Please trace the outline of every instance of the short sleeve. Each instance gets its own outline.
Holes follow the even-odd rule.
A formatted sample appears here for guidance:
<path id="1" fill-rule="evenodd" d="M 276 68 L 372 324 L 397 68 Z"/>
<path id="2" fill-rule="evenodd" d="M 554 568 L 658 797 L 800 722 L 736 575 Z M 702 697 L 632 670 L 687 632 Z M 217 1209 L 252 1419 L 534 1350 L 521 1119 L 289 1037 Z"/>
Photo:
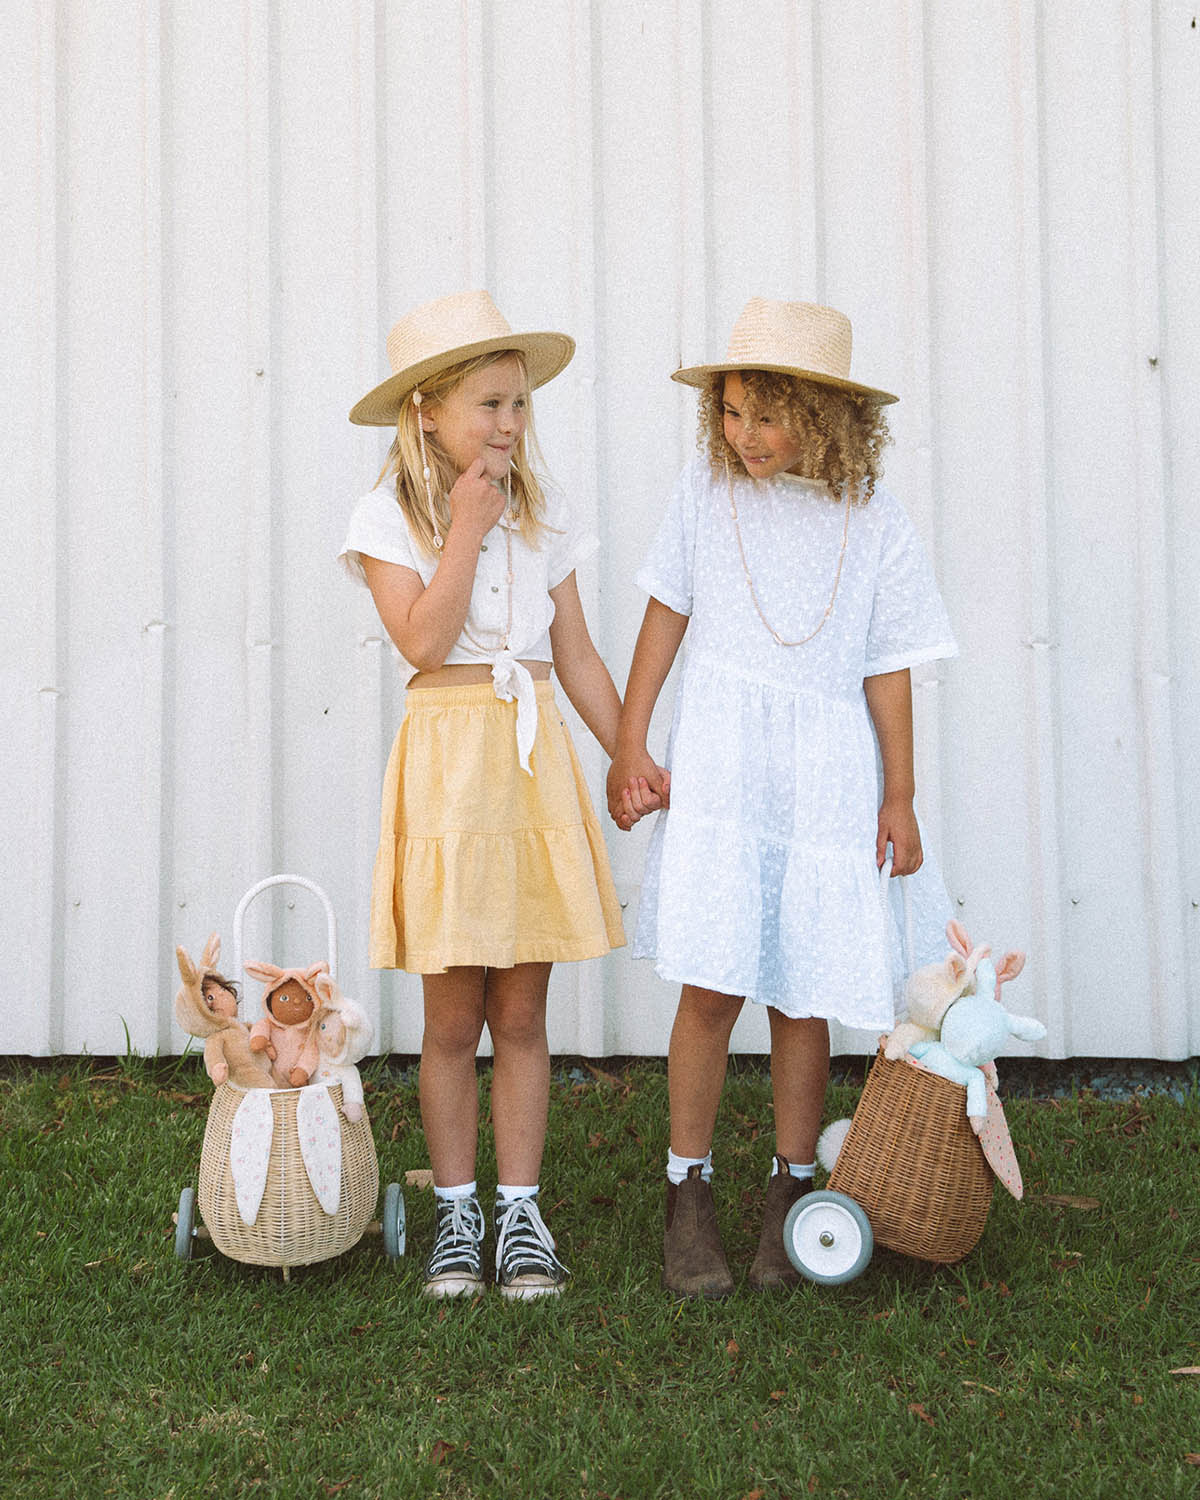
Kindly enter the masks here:
<path id="1" fill-rule="evenodd" d="M 881 535 L 876 585 L 866 645 L 864 677 L 906 669 L 933 660 L 956 656 L 958 649 L 928 556 L 906 512 L 890 494 L 879 490 L 869 504 L 880 506 Z"/>
<path id="2" fill-rule="evenodd" d="M 360 500 L 351 515 L 339 560 L 351 578 L 365 586 L 366 582 L 362 561 L 365 556 L 407 567 L 420 574 L 421 569 L 404 515 L 394 496 L 377 488 Z"/>
<path id="3" fill-rule="evenodd" d="M 657 533 L 636 579 L 640 588 L 678 614 L 690 616 L 693 608 L 696 517 L 696 487 L 694 481 L 694 468 L 690 467 L 679 476 Z"/>
<path id="4" fill-rule="evenodd" d="M 599 538 L 593 531 L 581 528 L 573 508 L 560 492 L 546 487 L 546 540 L 543 544 L 547 555 L 547 588 L 552 589 L 564 581 L 577 566 L 595 553 L 599 547 Z"/>

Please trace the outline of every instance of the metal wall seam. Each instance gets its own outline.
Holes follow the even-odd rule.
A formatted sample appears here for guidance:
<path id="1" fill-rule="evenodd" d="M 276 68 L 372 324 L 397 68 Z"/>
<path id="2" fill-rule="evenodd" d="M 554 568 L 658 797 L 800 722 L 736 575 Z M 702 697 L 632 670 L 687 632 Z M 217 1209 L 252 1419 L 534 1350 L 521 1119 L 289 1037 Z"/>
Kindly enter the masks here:
<path id="1" fill-rule="evenodd" d="M 1016 144 L 1019 164 L 1020 240 L 1023 320 L 1020 331 L 1025 386 L 1022 485 L 1028 523 L 1029 675 L 1030 720 L 1028 738 L 1031 819 L 1030 840 L 1037 857 L 1031 861 L 1031 934 L 1042 984 L 1036 1011 L 1048 1027 L 1046 1049 L 1057 1054 L 1067 1043 L 1065 954 L 1062 929 L 1061 812 L 1059 794 L 1061 751 L 1056 719 L 1057 665 L 1053 595 L 1053 540 L 1051 454 L 1047 395 L 1044 226 L 1042 71 L 1040 63 L 1039 0 L 1021 0 L 1012 17 L 1017 85 Z"/>
<path id="2" fill-rule="evenodd" d="M 494 204 L 488 191 L 487 148 L 493 111 L 487 63 L 488 43 L 490 39 L 490 13 L 486 7 L 460 0 L 461 67 L 460 86 L 462 137 L 462 222 L 468 282 L 471 288 L 491 288 L 488 227 Z"/>
<path id="3" fill-rule="evenodd" d="M 1164 510 L 1166 490 L 1162 444 L 1164 425 L 1161 377 L 1158 371 L 1161 296 L 1160 263 L 1162 221 L 1154 59 L 1154 5 L 1151 0 L 1126 0 L 1123 35 L 1127 51 L 1126 172 L 1131 230 L 1129 295 L 1134 325 L 1134 367 L 1130 373 L 1137 451 L 1137 644 L 1137 665 L 1147 901 L 1149 1004 L 1152 1055 L 1182 1056 L 1188 1041 L 1187 1015 L 1176 999 L 1186 989 L 1184 907 L 1175 770 L 1168 551 Z"/>
<path id="4" fill-rule="evenodd" d="M 245 657 L 244 858 L 254 880 L 279 872 L 274 869 L 276 808 L 274 650 L 272 486 L 274 430 L 272 388 L 276 357 L 272 311 L 278 164 L 274 149 L 277 105 L 273 0 L 245 0 L 244 144 L 246 153 L 245 202 L 246 249 L 244 378 L 246 399 L 243 445 L 245 469 Z M 278 946 L 252 937 L 247 942 L 247 950 L 274 952 Z"/>
<path id="5" fill-rule="evenodd" d="M 63 922 L 65 893 L 64 792 L 64 701 L 65 601 L 62 581 L 65 498 L 61 491 L 65 473 L 66 423 L 59 420 L 60 391 L 65 388 L 62 366 L 65 356 L 59 312 L 67 300 L 65 241 L 67 230 L 64 133 L 65 125 L 59 94 L 66 89 L 66 69 L 59 58 L 68 41 L 59 31 L 59 7 L 47 0 L 36 7 L 38 180 L 36 186 L 37 277 L 36 417 L 34 425 L 44 517 L 41 545 L 33 554 L 36 572 L 31 581 L 41 608 L 35 644 L 38 740 L 33 768 L 34 832 L 29 988 L 37 1020 L 25 1047 L 32 1053 L 54 1055 L 64 1047 L 65 976 Z"/>
<path id="6" fill-rule="evenodd" d="M 142 888 L 139 968 L 155 978 L 156 1008 L 130 1027 L 156 1051 L 170 1045 L 173 993 L 166 962 L 170 949 L 164 938 L 171 930 L 171 882 L 164 877 L 170 866 L 170 811 L 174 793 L 170 736 L 167 727 L 169 606 L 166 579 L 168 548 L 167 508 L 165 504 L 164 218 L 163 213 L 163 18 L 160 6 L 149 0 L 142 7 L 142 248 L 141 267 L 143 316 L 141 350 L 142 400 L 142 561 L 141 804 L 143 856 L 136 876 Z"/>
<path id="7" fill-rule="evenodd" d="M 357 386 L 350 399 L 373 388 L 379 378 L 379 341 L 382 262 L 385 258 L 380 196 L 380 123 L 384 115 L 379 65 L 381 15 L 376 0 L 358 0 L 355 15 L 356 39 L 356 149 L 358 161 L 355 238 L 355 288 L 357 304 L 355 367 L 358 373 Z M 383 775 L 382 728 L 384 717 L 383 673 L 387 660 L 384 635 L 368 595 L 357 605 L 364 627 L 355 634 L 358 646 L 351 712 L 354 724 L 353 803 L 352 933 L 365 934 L 369 926 L 369 881 L 379 829 L 377 812 Z M 385 1053 L 393 1049 L 393 1007 L 383 1005 L 384 984 L 380 972 L 367 970 L 358 984 L 358 997 L 376 1021 L 376 1048 Z"/>

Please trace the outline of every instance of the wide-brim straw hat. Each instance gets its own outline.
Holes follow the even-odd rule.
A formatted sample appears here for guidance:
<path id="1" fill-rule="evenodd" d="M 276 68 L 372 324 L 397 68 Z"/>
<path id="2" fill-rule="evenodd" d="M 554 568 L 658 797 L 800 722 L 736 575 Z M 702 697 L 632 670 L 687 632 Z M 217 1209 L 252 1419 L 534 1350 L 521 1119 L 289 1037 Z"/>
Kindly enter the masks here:
<path id="1" fill-rule="evenodd" d="M 466 291 L 425 303 L 407 314 L 392 329 L 387 338 L 386 347 L 393 374 L 361 399 L 350 412 L 350 421 L 360 425 L 394 426 L 405 399 L 425 381 L 448 367 L 487 353 L 512 350 L 523 356 L 531 389 L 547 383 L 567 365 L 575 351 L 575 340 L 560 332 L 514 332 L 486 291 Z"/>
<path id="2" fill-rule="evenodd" d="M 897 395 L 849 379 L 853 330 L 849 318 L 834 309 L 812 303 L 775 301 L 757 297 L 750 299 L 735 323 L 724 361 L 681 368 L 671 378 L 693 386 L 703 387 L 713 373 L 747 370 L 762 370 L 788 374 L 855 393 L 883 405 L 898 401 Z"/>

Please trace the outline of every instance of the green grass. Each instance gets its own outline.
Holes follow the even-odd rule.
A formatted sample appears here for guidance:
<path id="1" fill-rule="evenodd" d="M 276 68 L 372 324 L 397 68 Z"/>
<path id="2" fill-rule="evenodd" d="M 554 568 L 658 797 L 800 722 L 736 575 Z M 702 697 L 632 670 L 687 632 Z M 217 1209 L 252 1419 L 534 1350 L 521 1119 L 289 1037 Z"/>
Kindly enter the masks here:
<path id="1" fill-rule="evenodd" d="M 723 1305 L 672 1305 L 658 1288 L 667 1108 L 664 1067 L 652 1062 L 555 1082 L 542 1203 L 575 1281 L 561 1301 L 510 1306 L 491 1293 L 474 1305 L 425 1303 L 418 1293 L 433 1217 L 429 1193 L 409 1190 L 410 1256 L 389 1263 L 373 1235 L 340 1258 L 291 1273 L 239 1265 L 212 1251 L 185 1264 L 174 1259 L 171 1217 L 181 1186 L 195 1184 L 209 1092 L 198 1060 L 170 1064 L 135 1061 L 12 1068 L 0 1081 L 0 1258 L 4 1374 L 0 1407 L 0 1494 L 42 1497 L 340 1496 L 755 1497 L 1055 1497 L 1194 1496 L 1200 1488 L 1200 1377 L 1171 1371 L 1200 1364 L 1200 1242 L 1195 1204 L 1200 1165 L 1200 1097 L 1009 1102 L 1029 1195 L 1022 1205 L 998 1191 L 982 1242 L 960 1267 L 940 1270 L 881 1251 L 854 1284 L 759 1297 L 744 1288 L 771 1145 L 769 1087 L 757 1064 L 732 1067 L 719 1129 L 717 1196 L 739 1290 Z M 376 1065 L 367 1084 L 383 1182 L 425 1165 L 413 1077 Z M 831 1089 L 829 1117 L 852 1110 L 855 1088 Z M 1046 1202 L 1048 1194 L 1099 1200 L 1094 1208 Z M 491 1187 L 486 1142 L 480 1181 Z"/>

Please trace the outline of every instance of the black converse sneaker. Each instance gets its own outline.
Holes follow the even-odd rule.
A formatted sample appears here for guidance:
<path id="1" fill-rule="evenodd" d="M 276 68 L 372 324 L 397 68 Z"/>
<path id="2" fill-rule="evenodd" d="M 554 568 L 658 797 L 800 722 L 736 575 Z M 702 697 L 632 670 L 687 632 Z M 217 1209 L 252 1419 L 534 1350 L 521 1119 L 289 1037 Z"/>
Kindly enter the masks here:
<path id="1" fill-rule="evenodd" d="M 481 1262 L 481 1245 L 485 1230 L 484 1217 L 476 1195 L 472 1194 L 461 1198 L 437 1200 L 436 1238 L 425 1272 L 424 1295 L 432 1297 L 452 1297 L 478 1294 L 484 1287 Z"/>
<path id="2" fill-rule="evenodd" d="M 555 1255 L 555 1242 L 541 1217 L 534 1195 L 507 1202 L 497 1199 L 495 1210 L 496 1246 L 496 1283 L 503 1296 L 510 1299 L 527 1299 L 560 1293 L 570 1273 Z"/>

